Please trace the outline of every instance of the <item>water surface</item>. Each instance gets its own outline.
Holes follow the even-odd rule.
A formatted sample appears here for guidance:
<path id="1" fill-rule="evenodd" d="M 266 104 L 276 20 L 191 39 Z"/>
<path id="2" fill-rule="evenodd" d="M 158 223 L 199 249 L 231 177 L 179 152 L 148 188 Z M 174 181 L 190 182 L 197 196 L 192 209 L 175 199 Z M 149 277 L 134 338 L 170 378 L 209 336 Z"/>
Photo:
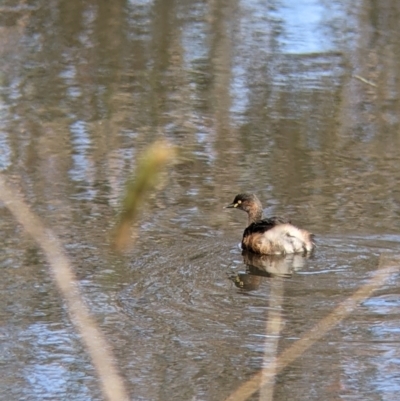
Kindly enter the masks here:
<path id="1" fill-rule="evenodd" d="M 0 45 L 0 169 L 32 209 L 60 238 L 72 262 L 87 303 L 114 351 L 132 400 L 222 400 L 260 370 L 268 356 L 281 353 L 369 279 L 380 264 L 382 254 L 396 257 L 400 241 L 399 76 L 398 6 L 396 2 L 373 3 L 340 1 L 262 2 L 137 1 L 105 3 L 57 1 L 51 4 L 4 4 Z M 0 286 L 2 354 L 1 399 L 102 400 L 98 380 L 48 272 L 48 265 L 39 247 L 0 205 L 0 227 L 2 282 Z M 273 400 L 395 399 L 400 387 L 399 322 L 399 276 L 394 274 L 373 296 L 276 377 Z M 246 219 L 243 213 L 222 209 L 239 191 L 257 192 L 269 215 L 283 214 L 316 234 L 317 250 L 309 259 L 245 260 L 238 247 Z M 170 167 L 148 200 L 139 220 L 135 246 L 123 256 L 112 251 L 109 241 L 126 180 L 131 175 L 144 148 L 161 136 L 181 149 L 180 162 Z M 265 332 L 271 314 L 278 311 L 284 325 L 277 339 Z"/>

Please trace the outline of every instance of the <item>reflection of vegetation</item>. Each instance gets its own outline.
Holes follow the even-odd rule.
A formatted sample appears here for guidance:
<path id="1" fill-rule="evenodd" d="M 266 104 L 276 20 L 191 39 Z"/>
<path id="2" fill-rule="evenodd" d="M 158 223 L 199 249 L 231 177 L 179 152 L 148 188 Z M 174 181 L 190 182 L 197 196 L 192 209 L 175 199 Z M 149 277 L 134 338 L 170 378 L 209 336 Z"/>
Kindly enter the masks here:
<path id="1" fill-rule="evenodd" d="M 126 193 L 123 202 L 123 209 L 115 233 L 115 247 L 120 250 L 126 247 L 130 238 L 130 227 L 137 219 L 138 214 L 148 192 L 153 188 L 156 183 L 160 173 L 168 163 L 174 159 L 176 154 L 175 149 L 163 141 L 157 141 L 148 148 L 144 153 L 138 166 L 133 178 L 128 181 L 126 188 Z"/>
<path id="2" fill-rule="evenodd" d="M 336 52 L 302 54 L 286 53 L 281 30 L 285 28 L 285 9 L 277 1 L 272 11 L 270 4 L 261 2 L 254 7 L 243 2 L 140 2 L 68 2 L 56 0 L 45 7 L 17 1 L 2 9 L 1 66 L 0 79 L 2 108 L 1 151 L 0 169 L 8 169 L 10 181 L 18 179 L 25 195 L 67 239 L 73 234 L 75 244 L 93 243 L 99 259 L 110 256 L 98 246 L 106 217 L 114 212 L 107 202 L 116 198 L 108 193 L 109 186 L 118 192 L 130 157 L 123 159 L 122 152 L 141 147 L 159 127 L 193 153 L 190 168 L 179 168 L 171 194 L 182 193 L 181 187 L 190 189 L 191 200 L 198 205 L 200 215 L 215 221 L 215 227 L 222 225 L 217 203 L 236 187 L 260 191 L 276 205 L 288 205 L 290 214 L 302 216 L 299 223 L 308 224 L 318 232 L 398 232 L 400 194 L 397 188 L 400 177 L 398 148 L 400 143 L 398 130 L 400 43 L 396 38 L 398 6 L 395 1 L 336 5 L 352 11 L 344 18 L 336 18 L 341 13 L 322 13 L 320 33 L 330 31 L 326 44 Z M 145 155 L 127 189 L 115 238 L 117 248 L 122 248 L 129 238 L 132 222 L 137 221 L 144 200 L 167 163 L 174 158 L 174 151 L 167 147 L 151 158 Z M 71 181 L 70 170 L 75 156 L 81 162 L 82 182 Z M 83 188 L 98 197 L 94 202 L 75 196 Z M 78 122 L 83 128 L 79 136 L 71 135 L 70 125 Z M 93 224 L 80 225 L 79 220 L 86 210 Z M 37 262 L 36 256 L 29 254 L 29 263 Z M 0 188 L 0 198 L 8 194 Z M 352 70 L 360 74 L 350 78 Z M 215 378 L 211 367 L 208 376 Z M 117 281 L 120 275 L 110 275 Z"/>

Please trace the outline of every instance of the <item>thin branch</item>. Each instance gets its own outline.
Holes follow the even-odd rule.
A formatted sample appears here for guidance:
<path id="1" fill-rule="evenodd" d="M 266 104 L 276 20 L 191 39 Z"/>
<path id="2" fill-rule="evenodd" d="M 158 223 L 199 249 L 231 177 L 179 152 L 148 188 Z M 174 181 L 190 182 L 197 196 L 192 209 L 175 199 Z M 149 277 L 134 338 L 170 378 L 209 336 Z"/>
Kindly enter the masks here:
<path id="1" fill-rule="evenodd" d="M 378 269 L 373 277 L 344 301 L 337 306 L 330 314 L 321 320 L 312 328 L 305 333 L 301 339 L 297 341 L 291 346 L 281 353 L 276 363 L 272 363 L 253 376 L 252 378 L 243 384 L 228 397 L 225 401 L 242 401 L 246 400 L 253 394 L 264 386 L 270 384 L 270 381 L 264 382 L 265 378 L 270 379 L 273 374 L 277 375 L 285 368 L 299 357 L 317 341 L 344 319 L 350 315 L 361 303 L 371 296 L 373 292 L 383 285 L 388 278 L 395 272 L 399 270 L 399 260 L 388 260 L 385 256 L 381 255 Z"/>
<path id="2" fill-rule="evenodd" d="M 376 87 L 378 86 L 374 83 L 358 75 L 353 75 L 354 77 L 355 78 L 361 81 L 362 82 L 374 87 Z"/>
<path id="3" fill-rule="evenodd" d="M 116 369 L 113 355 L 105 338 L 94 320 L 90 315 L 80 293 L 78 284 L 72 268 L 60 242 L 51 230 L 47 229 L 38 217 L 30 211 L 29 207 L 21 198 L 12 187 L 7 184 L 4 176 L 0 175 L 0 199 L 23 227 L 34 239 L 43 250 L 47 258 L 51 272 L 63 298 L 67 305 L 67 310 L 74 325 L 81 336 L 100 379 L 103 393 L 109 401 L 125 401 L 129 400 L 123 381 Z"/>

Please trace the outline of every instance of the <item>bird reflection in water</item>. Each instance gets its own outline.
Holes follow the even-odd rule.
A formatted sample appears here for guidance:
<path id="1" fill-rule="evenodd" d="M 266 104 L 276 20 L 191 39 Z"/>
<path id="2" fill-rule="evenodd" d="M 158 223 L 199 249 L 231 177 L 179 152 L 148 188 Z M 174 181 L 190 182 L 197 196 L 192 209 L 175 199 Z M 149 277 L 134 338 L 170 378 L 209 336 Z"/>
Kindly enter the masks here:
<path id="1" fill-rule="evenodd" d="M 243 260 L 246 266 L 246 273 L 239 273 L 229 278 L 234 282 L 235 286 L 243 290 L 249 291 L 253 291 L 258 289 L 262 281 L 262 277 L 272 277 L 290 278 L 294 272 L 301 269 L 304 265 L 308 255 L 295 254 L 279 255 L 264 255 L 256 254 L 246 250 L 242 251 Z"/>

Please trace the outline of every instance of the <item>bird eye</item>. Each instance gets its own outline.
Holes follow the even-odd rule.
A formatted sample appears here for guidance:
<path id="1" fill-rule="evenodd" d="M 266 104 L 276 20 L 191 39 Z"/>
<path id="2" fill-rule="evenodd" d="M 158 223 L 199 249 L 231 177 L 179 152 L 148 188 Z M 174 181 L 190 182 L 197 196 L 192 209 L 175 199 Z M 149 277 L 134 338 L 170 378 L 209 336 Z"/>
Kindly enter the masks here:
<path id="1" fill-rule="evenodd" d="M 238 200 L 237 203 L 238 204 L 240 205 L 242 202 L 241 200 Z"/>

